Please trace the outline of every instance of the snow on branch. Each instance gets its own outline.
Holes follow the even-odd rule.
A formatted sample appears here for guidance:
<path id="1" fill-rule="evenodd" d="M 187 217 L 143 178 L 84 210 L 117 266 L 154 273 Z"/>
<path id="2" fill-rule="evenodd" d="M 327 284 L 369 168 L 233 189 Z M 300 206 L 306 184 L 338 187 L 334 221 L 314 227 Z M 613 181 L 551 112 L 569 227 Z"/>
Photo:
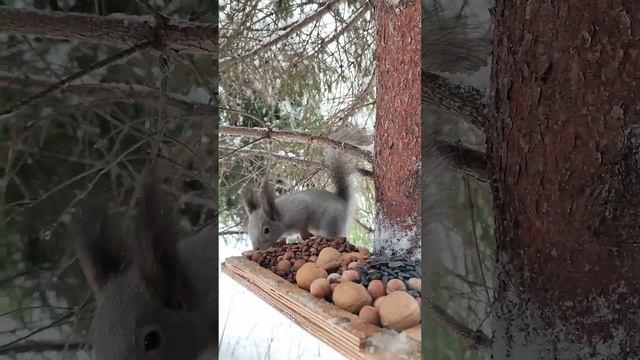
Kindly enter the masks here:
<path id="1" fill-rule="evenodd" d="M 318 145 L 333 148 L 344 152 L 359 159 L 365 160 L 371 164 L 373 161 L 372 154 L 368 151 L 356 146 L 331 139 L 325 136 L 314 135 L 303 132 L 286 130 L 276 130 L 265 128 L 252 128 L 228 126 L 219 126 L 219 134 L 235 136 L 243 136 L 253 138 L 265 138 L 289 141 L 299 143 Z"/>
<path id="2" fill-rule="evenodd" d="M 434 73 L 422 71 L 422 102 L 439 108 L 457 115 L 463 118 L 483 132 L 488 122 L 488 115 L 483 100 L 484 95 L 481 91 L 470 86 L 456 84 L 442 76 Z"/>
<path id="3" fill-rule="evenodd" d="M 232 153 L 237 152 L 245 154 L 261 156 L 272 157 L 273 159 L 285 161 L 304 167 L 316 166 L 326 168 L 326 164 L 319 162 L 297 158 L 297 157 L 275 154 L 265 151 L 253 149 L 236 149 L 228 147 L 220 146 L 218 150 L 228 151 L 228 154 Z M 373 171 L 363 168 L 357 168 L 357 171 L 363 176 L 369 178 L 373 178 Z"/>
<path id="4" fill-rule="evenodd" d="M 274 46 L 286 40 L 310 24 L 320 19 L 344 0 L 328 0 L 312 14 L 288 26 L 284 29 L 275 33 L 270 37 L 254 48 L 245 53 L 238 55 L 226 57 L 219 60 L 220 67 L 230 65 L 236 62 L 241 61 L 258 54 L 273 46 Z"/>
<path id="5" fill-rule="evenodd" d="M 158 40 L 168 49 L 179 52 L 217 56 L 218 42 L 218 29 L 215 24 L 211 24 L 180 21 L 162 16 L 136 16 L 121 14 L 113 14 L 109 16 L 100 16 L 76 13 L 38 10 L 30 8 L 14 8 L 0 5 L 0 32 L 18 35 L 27 35 L 48 38 L 84 41 L 122 47 L 131 47 L 144 42 Z"/>
<path id="6" fill-rule="evenodd" d="M 8 107 L 1 111 L 0 112 L 0 117 L 5 118 L 17 112 L 23 108 L 47 96 L 52 93 L 65 87 L 70 83 L 83 77 L 92 72 L 122 60 L 134 54 L 138 51 L 147 47 L 152 43 L 148 42 L 144 42 L 117 53 L 102 60 L 93 63 L 85 69 L 76 72 L 67 76 L 56 82 L 51 84 L 44 89 L 35 94 L 22 99 L 15 104 Z"/>

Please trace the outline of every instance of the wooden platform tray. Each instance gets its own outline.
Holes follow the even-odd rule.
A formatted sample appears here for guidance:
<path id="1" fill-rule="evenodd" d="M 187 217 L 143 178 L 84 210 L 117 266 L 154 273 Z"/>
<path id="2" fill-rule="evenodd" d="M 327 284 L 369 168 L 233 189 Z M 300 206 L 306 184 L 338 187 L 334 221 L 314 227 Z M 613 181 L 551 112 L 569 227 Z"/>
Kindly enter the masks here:
<path id="1" fill-rule="evenodd" d="M 221 267 L 222 271 L 263 299 L 310 333 L 335 349 L 349 359 L 387 359 L 391 356 L 366 352 L 367 340 L 382 329 L 362 320 L 357 316 L 339 308 L 327 301 L 316 298 L 306 291 L 242 256 L 227 258 Z M 420 359 L 420 344 L 412 339 L 411 343 L 415 345 L 416 352 L 407 359 L 414 360 Z"/>

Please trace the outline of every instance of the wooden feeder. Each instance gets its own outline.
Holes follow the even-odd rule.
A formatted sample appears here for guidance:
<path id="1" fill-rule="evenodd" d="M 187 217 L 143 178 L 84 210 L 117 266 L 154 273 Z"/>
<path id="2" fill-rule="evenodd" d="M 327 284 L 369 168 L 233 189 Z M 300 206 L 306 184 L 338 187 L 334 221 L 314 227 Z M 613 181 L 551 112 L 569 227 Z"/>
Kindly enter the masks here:
<path id="1" fill-rule="evenodd" d="M 349 359 L 400 359 L 396 354 L 383 354 L 376 350 L 372 352 L 368 349 L 370 337 L 383 329 L 361 320 L 358 316 L 344 310 L 323 299 L 318 299 L 306 291 L 242 256 L 226 258 L 221 267 L 222 271 L 260 297 L 265 301 L 317 338 L 321 340 Z M 410 337 L 410 342 L 416 350 L 406 359 L 411 360 L 420 359 L 420 342 Z"/>

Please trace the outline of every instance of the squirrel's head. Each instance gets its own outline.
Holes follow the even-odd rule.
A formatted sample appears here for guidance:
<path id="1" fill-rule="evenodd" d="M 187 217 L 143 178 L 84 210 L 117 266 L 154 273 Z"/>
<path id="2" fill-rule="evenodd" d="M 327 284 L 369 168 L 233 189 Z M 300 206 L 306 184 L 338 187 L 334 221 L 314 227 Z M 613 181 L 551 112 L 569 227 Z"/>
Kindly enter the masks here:
<path id="1" fill-rule="evenodd" d="M 114 231 L 107 207 L 95 208 L 100 212 L 86 212 L 82 225 L 82 236 L 77 240 L 78 256 L 82 269 L 96 299 L 93 327 L 93 349 L 97 360 L 172 359 L 195 359 L 212 344 L 216 323 L 205 314 L 204 299 L 198 299 L 194 287 L 197 282 L 191 279 L 178 252 L 178 239 L 169 217 L 167 207 L 160 204 L 156 187 L 145 190 L 135 229 L 130 236 L 123 236 L 120 231 Z"/>
<path id="2" fill-rule="evenodd" d="M 249 218 L 247 228 L 254 250 L 263 250 L 275 245 L 278 240 L 284 235 L 285 230 L 281 222 L 281 216 L 276 205 L 276 195 L 273 188 L 266 178 L 265 178 L 262 184 L 259 198 L 252 188 L 247 188 L 243 195 L 243 201 L 244 207 Z"/>

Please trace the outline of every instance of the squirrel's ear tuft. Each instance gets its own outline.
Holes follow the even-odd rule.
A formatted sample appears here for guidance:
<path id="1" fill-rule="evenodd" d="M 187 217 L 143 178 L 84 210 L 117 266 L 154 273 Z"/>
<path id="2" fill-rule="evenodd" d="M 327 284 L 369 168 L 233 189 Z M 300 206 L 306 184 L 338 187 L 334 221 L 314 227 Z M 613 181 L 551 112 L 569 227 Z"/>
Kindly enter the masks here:
<path id="1" fill-rule="evenodd" d="M 134 255 L 138 269 L 146 283 L 163 304 L 174 310 L 189 308 L 195 303 L 195 297 L 192 285 L 187 273 L 185 265 L 179 255 L 178 249 L 179 235 L 173 223 L 171 208 L 162 194 L 160 189 L 161 181 L 154 173 L 144 186 L 139 209 Z"/>
<path id="2" fill-rule="evenodd" d="M 247 187 L 243 192 L 242 197 L 244 207 L 247 214 L 250 215 L 260 207 L 259 201 L 257 196 L 253 188 Z"/>
<path id="3" fill-rule="evenodd" d="M 265 177 L 262 183 L 261 190 L 261 198 L 264 211 L 268 218 L 273 221 L 277 221 L 280 219 L 280 215 L 275 203 L 276 194 L 272 186 L 267 177 Z"/>
<path id="4" fill-rule="evenodd" d="M 99 295 L 101 290 L 111 278 L 119 274 L 127 264 L 129 259 L 126 254 L 131 253 L 119 233 L 115 233 L 107 205 L 99 205 L 96 201 L 85 206 L 77 229 L 78 233 L 76 244 L 78 258 L 84 274 L 95 295 Z"/>

